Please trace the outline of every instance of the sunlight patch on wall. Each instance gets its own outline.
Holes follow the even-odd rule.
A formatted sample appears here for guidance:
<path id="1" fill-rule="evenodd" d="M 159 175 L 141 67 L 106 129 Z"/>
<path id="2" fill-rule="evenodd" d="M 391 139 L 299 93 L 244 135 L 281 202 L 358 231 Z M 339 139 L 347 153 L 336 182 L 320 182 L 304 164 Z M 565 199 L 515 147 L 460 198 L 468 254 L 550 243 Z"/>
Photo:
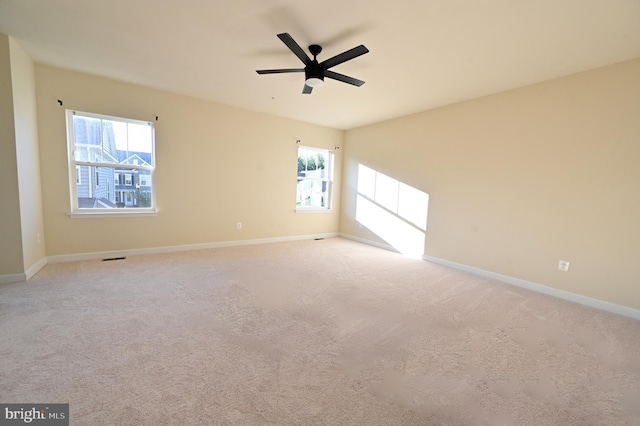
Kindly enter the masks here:
<path id="1" fill-rule="evenodd" d="M 427 216 L 429 195 L 426 193 L 363 165 L 359 163 L 357 191 L 356 220 L 361 224 L 369 229 L 400 252 L 413 257 L 421 257 L 424 253 L 425 234 L 427 225 Z"/>

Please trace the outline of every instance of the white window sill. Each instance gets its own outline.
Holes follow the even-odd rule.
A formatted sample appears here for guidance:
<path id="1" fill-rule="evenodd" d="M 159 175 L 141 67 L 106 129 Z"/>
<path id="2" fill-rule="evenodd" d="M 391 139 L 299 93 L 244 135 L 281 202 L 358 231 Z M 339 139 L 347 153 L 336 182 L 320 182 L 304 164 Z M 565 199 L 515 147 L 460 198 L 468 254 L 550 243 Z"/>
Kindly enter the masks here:
<path id="1" fill-rule="evenodd" d="M 330 213 L 334 211 L 332 209 L 318 208 L 296 208 L 295 212 L 298 213 Z"/>
<path id="2" fill-rule="evenodd" d="M 68 213 L 69 218 L 95 218 L 118 217 L 148 217 L 157 216 L 158 211 L 155 208 L 154 210 L 134 211 L 95 211 L 79 212 L 79 211 Z"/>

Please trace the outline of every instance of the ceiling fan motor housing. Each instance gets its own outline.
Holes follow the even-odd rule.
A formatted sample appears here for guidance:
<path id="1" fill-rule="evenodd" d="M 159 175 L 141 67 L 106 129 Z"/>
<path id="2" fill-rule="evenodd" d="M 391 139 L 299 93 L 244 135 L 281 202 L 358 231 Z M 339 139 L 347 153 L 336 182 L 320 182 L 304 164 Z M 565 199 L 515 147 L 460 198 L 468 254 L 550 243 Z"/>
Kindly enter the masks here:
<path id="1" fill-rule="evenodd" d="M 324 71 L 323 67 L 318 64 L 317 60 L 314 60 L 305 67 L 305 80 L 314 79 L 318 79 L 324 82 Z"/>

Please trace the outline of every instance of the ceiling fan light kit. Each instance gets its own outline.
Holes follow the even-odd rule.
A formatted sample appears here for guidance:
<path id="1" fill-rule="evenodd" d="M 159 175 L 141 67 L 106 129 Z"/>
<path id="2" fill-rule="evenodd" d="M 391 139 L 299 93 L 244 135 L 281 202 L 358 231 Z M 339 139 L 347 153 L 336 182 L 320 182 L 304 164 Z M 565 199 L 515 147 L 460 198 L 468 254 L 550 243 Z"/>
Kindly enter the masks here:
<path id="1" fill-rule="evenodd" d="M 313 88 L 321 86 L 324 82 L 325 77 L 356 86 L 362 86 L 365 82 L 330 70 L 328 69 L 369 52 L 369 50 L 363 45 L 358 46 L 326 60 L 322 62 L 318 63 L 317 56 L 322 50 L 321 45 L 313 44 L 309 46 L 309 51 L 314 56 L 312 60 L 288 33 L 282 33 L 277 35 L 283 42 L 303 63 L 305 67 L 301 68 L 262 70 L 257 70 L 257 74 L 267 74 L 284 73 L 305 72 L 305 83 L 302 94 L 310 94 Z"/>
<path id="2" fill-rule="evenodd" d="M 306 81 L 305 79 L 305 84 L 310 87 L 313 88 L 320 87 L 324 82 L 323 78 L 315 77 L 307 77 Z"/>

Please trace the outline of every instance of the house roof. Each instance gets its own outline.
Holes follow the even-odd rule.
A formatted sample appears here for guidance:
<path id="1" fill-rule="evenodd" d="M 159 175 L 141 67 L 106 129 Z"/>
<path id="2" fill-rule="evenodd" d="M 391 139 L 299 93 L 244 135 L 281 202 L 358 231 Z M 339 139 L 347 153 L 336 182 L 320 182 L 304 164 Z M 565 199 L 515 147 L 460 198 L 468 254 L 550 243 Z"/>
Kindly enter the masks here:
<path id="1" fill-rule="evenodd" d="M 137 164 L 142 165 L 151 165 L 152 160 L 151 153 L 126 151 L 118 150 L 118 161 L 122 164 L 136 164 L 134 160 L 138 160 Z"/>
<path id="2" fill-rule="evenodd" d="M 640 57 L 640 0 L 541 0 L 517 1 L 495 0 L 412 0 L 365 2 L 358 0 L 325 0 L 321 3 L 304 0 L 247 0 L 239 2 L 216 0 L 187 0 L 171 2 L 111 0 L 106 8 L 104 2 L 80 0 L 35 1 L 0 0 L 0 32 L 13 36 L 35 61 L 271 114 L 342 129 L 351 128 Z M 287 31 L 304 50 L 311 43 L 322 44 L 321 61 L 363 43 L 371 52 L 332 69 L 367 82 L 359 88 L 330 79 L 310 95 L 302 95 L 303 74 L 257 75 L 256 69 L 298 68 L 303 65 L 275 35 Z"/>

